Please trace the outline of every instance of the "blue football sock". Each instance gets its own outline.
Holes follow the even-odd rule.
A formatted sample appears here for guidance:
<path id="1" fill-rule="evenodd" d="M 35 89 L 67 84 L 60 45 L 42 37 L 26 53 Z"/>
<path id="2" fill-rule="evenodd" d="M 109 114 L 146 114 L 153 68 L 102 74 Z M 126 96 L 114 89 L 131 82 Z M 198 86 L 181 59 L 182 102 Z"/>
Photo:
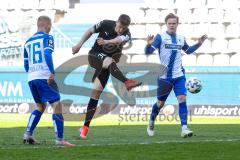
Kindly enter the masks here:
<path id="1" fill-rule="evenodd" d="M 179 115 L 181 122 L 182 127 L 183 125 L 187 125 L 187 118 L 188 114 L 186 102 L 181 102 L 183 103 L 179 103 Z"/>
<path id="2" fill-rule="evenodd" d="M 156 118 L 159 113 L 160 110 L 158 106 L 157 107 L 157 103 L 155 103 L 152 108 L 152 111 L 150 116 L 150 120 L 155 121 Z"/>
<path id="3" fill-rule="evenodd" d="M 30 118 L 29 116 L 28 126 L 27 124 L 26 134 L 30 136 L 32 136 L 33 132 L 37 125 L 41 117 L 42 114 L 43 113 L 37 110 L 34 110 L 31 114 Z"/>
<path id="4" fill-rule="evenodd" d="M 62 114 L 53 114 L 52 116 L 54 128 L 55 130 L 56 139 L 58 140 L 62 140 L 63 139 L 64 125 L 64 120 Z"/>

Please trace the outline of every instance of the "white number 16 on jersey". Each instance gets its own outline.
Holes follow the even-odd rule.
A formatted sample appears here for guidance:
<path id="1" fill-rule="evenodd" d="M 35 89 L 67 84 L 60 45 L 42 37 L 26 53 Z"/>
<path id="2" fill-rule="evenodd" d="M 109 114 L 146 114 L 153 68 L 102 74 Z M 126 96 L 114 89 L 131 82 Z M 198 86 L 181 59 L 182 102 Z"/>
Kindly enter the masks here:
<path id="1" fill-rule="evenodd" d="M 40 42 L 32 42 L 34 43 L 29 43 L 27 46 L 29 53 L 28 51 L 29 56 L 29 60 L 31 64 L 33 64 L 42 63 L 43 61 L 42 57 L 41 44 Z"/>

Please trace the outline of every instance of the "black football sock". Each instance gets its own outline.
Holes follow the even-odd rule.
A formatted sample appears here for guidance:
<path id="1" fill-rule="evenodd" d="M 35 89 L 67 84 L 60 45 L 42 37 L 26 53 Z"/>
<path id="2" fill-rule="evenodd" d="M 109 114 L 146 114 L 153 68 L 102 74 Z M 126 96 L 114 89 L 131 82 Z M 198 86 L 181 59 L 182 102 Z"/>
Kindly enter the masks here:
<path id="1" fill-rule="evenodd" d="M 128 80 L 119 69 L 114 61 L 113 63 L 111 63 L 108 67 L 109 70 L 112 76 L 124 83 L 127 79 Z"/>
<path id="2" fill-rule="evenodd" d="M 85 120 L 84 125 L 89 127 L 91 121 L 95 113 L 97 108 L 98 100 L 96 100 L 92 98 L 90 98 L 87 109 L 86 117 Z"/>

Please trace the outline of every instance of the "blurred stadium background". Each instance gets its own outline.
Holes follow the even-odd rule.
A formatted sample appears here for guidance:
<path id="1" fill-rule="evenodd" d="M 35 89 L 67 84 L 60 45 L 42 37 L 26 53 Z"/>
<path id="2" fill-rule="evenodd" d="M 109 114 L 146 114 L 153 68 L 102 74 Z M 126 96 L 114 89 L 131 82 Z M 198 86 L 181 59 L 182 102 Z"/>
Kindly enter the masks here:
<path id="1" fill-rule="evenodd" d="M 27 37 L 35 32 L 36 28 L 35 24 L 37 16 L 45 14 L 50 16 L 54 21 L 53 31 L 52 32 L 55 36 L 56 49 L 67 49 L 79 40 L 80 37 L 86 29 L 103 19 L 117 19 L 120 13 L 126 13 L 130 15 L 132 19 L 132 23 L 131 27 L 132 36 L 135 40 L 132 47 L 124 52 L 130 56 L 129 62 L 135 63 L 141 61 L 145 62 L 148 61 L 154 62 L 158 60 L 157 55 L 148 57 L 143 57 L 143 47 L 138 47 L 146 45 L 144 39 L 149 34 L 155 34 L 166 30 L 164 23 L 164 19 L 167 14 L 171 12 L 177 14 L 180 18 L 180 23 L 178 29 L 178 33 L 184 35 L 189 43 L 195 40 L 201 35 L 205 33 L 209 35 L 209 40 L 197 51 L 196 55 L 184 56 L 183 61 L 183 66 L 238 66 L 239 52 L 239 35 L 240 31 L 239 22 L 240 17 L 239 10 L 239 0 L 157 0 L 146 1 L 142 0 L 124 0 L 116 2 L 109 0 L 26 0 L 16 1 L 18 0 L 1 1 L 0 37 L 1 57 L 1 66 L 22 66 L 21 56 L 21 52 L 19 48 Z M 61 63 L 66 60 L 69 56 L 61 56 L 56 63 Z M 89 41 L 84 47 L 90 48 L 93 42 Z M 57 50 L 56 54 L 61 55 L 68 52 L 61 52 Z"/>
<path id="2" fill-rule="evenodd" d="M 55 39 L 55 44 L 54 63 L 56 68 L 73 57 L 71 54 L 71 46 L 76 43 L 87 29 L 100 21 L 104 19 L 111 19 L 116 20 L 121 13 L 126 13 L 130 15 L 132 19 L 130 29 L 133 39 L 132 44 L 125 49 L 124 53 L 127 57 L 127 63 L 159 63 L 159 59 L 157 54 L 146 56 L 144 53 L 145 39 L 148 34 L 155 34 L 167 30 L 163 20 L 167 14 L 171 12 L 177 14 L 180 18 L 180 23 L 178 27 L 178 33 L 185 36 L 188 43 L 192 45 L 200 35 L 207 34 L 209 38 L 193 55 L 183 55 L 183 65 L 186 69 L 187 77 L 195 76 L 201 79 L 203 83 L 203 91 L 196 95 L 189 94 L 189 104 L 198 105 L 216 105 L 231 106 L 239 104 L 240 92 L 239 77 L 240 69 L 240 10 L 240 0 L 162 0 L 123 0 L 119 1 L 103 0 L 24 0 L 20 1 L 12 0 L 1 2 L 0 11 L 0 62 L 1 82 L 0 103 L 29 102 L 33 102 L 26 83 L 26 75 L 23 70 L 23 57 L 22 46 L 26 39 L 36 31 L 36 20 L 39 15 L 47 15 L 51 17 L 54 22 L 51 34 L 53 34 Z M 66 79 L 66 83 L 71 83 L 75 85 L 91 85 L 91 83 L 85 83 L 84 78 L 85 70 L 77 71 L 78 75 L 72 78 Z M 87 55 L 89 50 L 94 42 L 94 35 L 82 48 L 79 55 Z M 72 98 L 77 103 L 87 103 L 88 97 L 80 95 L 80 98 Z M 155 97 L 149 97 L 148 100 L 142 99 L 140 103 L 151 104 L 155 101 Z M 177 103 L 172 93 L 167 104 L 172 104 Z M 110 82 L 106 89 L 114 93 L 114 90 Z M 146 85 L 142 89 L 147 91 L 150 87 Z M 71 98 L 70 96 L 64 95 L 63 98 Z"/>
<path id="3" fill-rule="evenodd" d="M 178 34 L 184 35 L 189 44 L 193 44 L 198 37 L 206 33 L 209 38 L 195 54 L 189 55 L 183 54 L 183 65 L 186 69 L 187 77 L 198 77 L 203 83 L 203 90 L 197 95 L 188 94 L 188 103 L 192 115 L 204 117 L 207 116 L 207 119 L 196 118 L 190 123 L 239 123 L 240 105 L 240 0 L 120 0 L 116 1 L 112 0 L 6 0 L 1 2 L 0 9 L 0 114 L 0 128 L 19 127 L 25 127 L 28 116 L 24 113 L 28 113 L 32 110 L 33 102 L 27 83 L 27 78 L 23 68 L 23 54 L 22 47 L 26 39 L 31 35 L 36 32 L 36 20 L 39 15 L 47 15 L 51 17 L 54 22 L 51 33 L 55 39 L 55 47 L 54 60 L 55 68 L 75 57 L 71 53 L 71 47 L 76 43 L 87 29 L 100 21 L 104 19 L 109 19 L 116 20 L 121 13 L 125 13 L 131 16 L 132 22 L 130 28 L 133 40 L 131 45 L 124 50 L 124 53 L 127 57 L 127 63 L 131 64 L 138 63 L 159 63 L 159 59 L 157 53 L 149 56 L 144 55 L 145 39 L 148 34 L 153 34 L 160 33 L 166 30 L 164 19 L 167 14 L 171 12 L 177 14 L 180 18 L 180 22 L 178 28 Z M 137 98 L 137 104 L 131 109 L 116 93 L 111 82 L 106 86 L 106 90 L 117 96 L 121 107 L 117 107 L 112 114 L 149 114 L 151 105 L 155 100 L 155 96 Z M 62 94 L 62 99 L 71 99 L 77 105 L 72 105 L 71 113 L 79 114 L 85 112 L 88 97 L 84 95 L 72 95 Z M 91 83 L 84 81 L 84 76 L 87 66 L 81 66 L 80 70 L 76 70 L 77 74 L 71 75 L 64 83 L 80 86 L 91 86 Z M 98 121 L 92 122 L 96 125 L 119 125 L 124 118 L 118 117 L 114 119 L 111 114 L 106 118 L 102 117 Z M 177 114 L 177 101 L 172 93 L 167 101 L 166 110 L 163 114 Z M 93 36 L 84 46 L 78 55 L 86 55 L 94 42 Z M 51 125 L 50 118 L 46 116 L 40 125 L 45 127 Z M 224 136 L 214 137 L 212 133 L 217 133 L 213 130 L 208 133 L 215 140 L 219 138 L 224 140 Z M 146 84 L 138 90 L 147 90 L 152 87 Z M 21 139 L 24 128 L 20 128 L 17 138 Z M 6 139 L 9 135 L 2 129 L 2 137 Z M 233 133 L 227 133 L 231 138 L 240 139 Z M 146 125 L 148 121 L 140 122 L 136 120 L 133 124 L 142 124 Z M 81 123 L 69 123 L 69 125 L 81 126 Z M 108 141 L 102 142 L 95 141 L 98 145 L 108 143 Z M 234 126 L 236 135 L 240 127 Z M 20 145 L 17 139 L 14 140 L 17 144 L 16 149 Z M 200 139 L 200 141 L 205 138 L 208 136 L 204 135 Z M 69 134 L 73 137 L 78 132 Z M 180 141 L 172 138 L 171 142 Z M 123 124 L 128 125 L 130 122 L 125 121 Z M 143 134 L 146 126 L 142 126 Z M 136 142 L 141 143 L 141 139 L 137 139 Z M 85 143 L 90 144 L 95 142 L 88 141 Z M 166 127 L 166 131 L 173 131 Z M 140 130 L 131 134 L 138 134 Z M 98 133 L 97 132 L 94 139 L 97 139 Z M 0 141 L 3 146 L 6 142 Z M 123 133 L 119 131 L 124 136 L 128 136 Z M 47 113 L 52 113 L 48 109 Z M 130 127 L 125 130 L 131 130 Z M 167 124 L 172 123 L 166 121 Z M 222 125 L 222 129 L 226 127 Z M 199 128 L 198 132 L 202 132 Z M 163 137 L 160 141 L 167 137 Z M 225 131 L 220 130 L 225 134 Z"/>

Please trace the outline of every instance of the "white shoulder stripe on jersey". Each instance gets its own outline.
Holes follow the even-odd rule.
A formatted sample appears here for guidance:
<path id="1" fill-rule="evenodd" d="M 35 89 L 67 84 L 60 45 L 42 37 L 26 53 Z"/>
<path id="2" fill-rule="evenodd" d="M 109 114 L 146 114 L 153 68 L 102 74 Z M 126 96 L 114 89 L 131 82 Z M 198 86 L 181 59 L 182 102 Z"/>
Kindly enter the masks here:
<path id="1" fill-rule="evenodd" d="M 122 42 L 126 42 L 130 40 L 128 39 L 130 39 L 128 35 L 124 36 L 125 35 L 120 35 L 122 36 L 119 36 Z"/>
<path id="2" fill-rule="evenodd" d="M 47 48 L 44 48 L 44 50 L 49 49 L 53 51 L 53 49 L 49 47 L 45 47 Z"/>
<path id="3" fill-rule="evenodd" d="M 33 35 L 32 38 L 39 37 L 39 36 L 43 36 L 45 34 L 35 34 L 37 35 Z"/>
<path id="4" fill-rule="evenodd" d="M 153 45 L 150 46 L 156 50 L 156 46 L 155 48 Z"/>

